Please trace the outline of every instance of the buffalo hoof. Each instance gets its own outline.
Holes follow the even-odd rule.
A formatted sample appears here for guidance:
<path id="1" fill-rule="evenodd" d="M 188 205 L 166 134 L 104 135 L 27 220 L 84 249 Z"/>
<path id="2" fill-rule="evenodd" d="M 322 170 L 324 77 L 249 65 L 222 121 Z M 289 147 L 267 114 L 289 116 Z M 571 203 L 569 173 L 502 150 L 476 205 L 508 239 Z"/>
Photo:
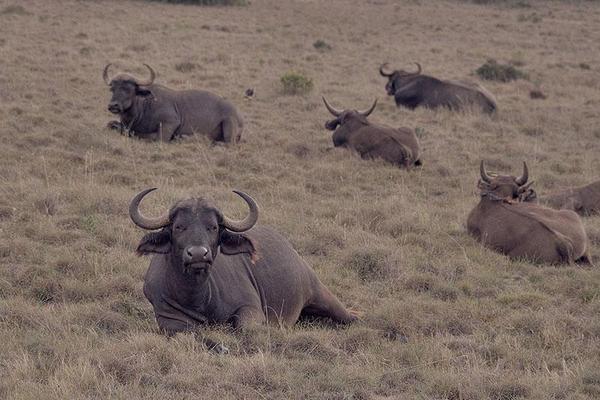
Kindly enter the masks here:
<path id="1" fill-rule="evenodd" d="M 107 128 L 110 129 L 116 130 L 120 130 L 122 129 L 122 125 L 121 122 L 117 121 L 110 121 L 109 123 L 108 121 Z"/>
<path id="2" fill-rule="evenodd" d="M 210 348 L 210 351 L 214 352 L 218 354 L 224 354 L 222 355 L 229 354 L 229 350 L 227 347 L 220 343 L 219 343 L 214 346 Z"/>

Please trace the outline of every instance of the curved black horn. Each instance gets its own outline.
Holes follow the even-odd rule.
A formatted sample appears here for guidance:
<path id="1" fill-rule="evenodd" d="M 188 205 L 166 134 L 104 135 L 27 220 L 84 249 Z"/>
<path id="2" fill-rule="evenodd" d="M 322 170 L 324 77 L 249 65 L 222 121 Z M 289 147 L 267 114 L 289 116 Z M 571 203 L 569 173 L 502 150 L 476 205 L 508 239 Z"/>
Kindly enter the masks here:
<path id="1" fill-rule="evenodd" d="M 520 186 L 524 185 L 527 182 L 528 178 L 528 168 L 526 163 L 524 160 L 523 165 L 523 174 L 517 178 L 516 178 L 515 182 Z"/>
<path id="2" fill-rule="evenodd" d="M 414 65 L 415 63 L 418 69 L 418 71 L 413 74 L 417 75 L 421 74 L 422 70 L 422 69 L 421 65 L 417 62 L 414 62 Z"/>
<path id="3" fill-rule="evenodd" d="M 140 227 L 144 229 L 151 230 L 162 228 L 170 223 L 168 213 L 166 213 L 158 217 L 154 218 L 145 217 L 139 210 L 139 205 L 144 197 L 149 193 L 157 189 L 158 188 L 150 188 L 142 191 L 135 196 L 131 201 L 129 207 L 129 213 L 130 217 L 135 224 Z"/>
<path id="4" fill-rule="evenodd" d="M 146 86 L 150 85 L 154 82 L 156 75 L 153 69 L 147 64 L 142 64 L 147 67 L 150 72 L 150 76 L 148 80 L 144 81 L 137 81 L 138 85 L 142 86 Z"/>
<path id="5" fill-rule="evenodd" d="M 378 99 L 375 99 L 372 105 L 368 110 L 364 111 L 359 111 L 360 114 L 366 117 L 368 117 L 374 110 L 377 104 Z"/>
<path id="6" fill-rule="evenodd" d="M 480 168 L 480 172 L 481 178 L 484 182 L 489 183 L 491 182 L 491 178 L 487 173 L 484 165 L 484 161 L 482 160 L 481 159 Z"/>
<path id="7" fill-rule="evenodd" d="M 323 95 L 322 97 L 323 101 L 326 107 L 332 115 L 336 116 L 337 117 L 342 114 L 343 110 L 338 110 L 331 106 L 327 101 Z"/>
<path id="8" fill-rule="evenodd" d="M 233 192 L 237 194 L 245 200 L 249 208 L 249 212 L 248 216 L 244 219 L 240 221 L 233 220 L 223 215 L 223 219 L 221 225 L 231 231 L 236 232 L 243 232 L 248 230 L 254 226 L 258 220 L 259 210 L 257 203 L 247 194 L 241 191 L 233 190 Z"/>
<path id="9" fill-rule="evenodd" d="M 108 63 L 105 67 L 103 71 L 103 79 L 106 84 L 110 86 L 111 81 L 109 78 L 108 73 L 109 67 L 113 64 L 109 63 Z"/>
<path id="10" fill-rule="evenodd" d="M 388 66 L 388 62 L 381 64 L 379 70 L 380 74 L 385 77 L 389 77 L 394 74 L 392 73 L 394 72 L 386 72 L 385 73 L 384 68 Z"/>

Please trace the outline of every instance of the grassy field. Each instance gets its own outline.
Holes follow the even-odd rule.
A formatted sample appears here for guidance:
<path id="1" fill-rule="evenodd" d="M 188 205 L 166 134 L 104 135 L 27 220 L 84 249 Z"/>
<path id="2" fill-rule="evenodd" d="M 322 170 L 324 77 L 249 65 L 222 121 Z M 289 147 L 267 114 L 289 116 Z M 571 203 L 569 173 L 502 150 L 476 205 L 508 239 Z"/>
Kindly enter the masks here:
<path id="1" fill-rule="evenodd" d="M 489 170 L 519 175 L 522 159 L 527 161 L 539 194 L 563 186 L 584 184 L 600 177 L 600 52 L 600 3 L 591 1 L 545 2 L 528 0 L 503 2 L 358 0 L 306 1 L 252 0 L 248 7 L 211 8 L 138 1 L 0 0 L 0 349 L 0 398 L 13 399 L 465 399 L 599 399 L 600 395 L 600 271 L 578 267 L 553 267 L 513 261 L 482 247 L 465 232 L 466 215 L 478 201 L 477 184 L 479 159 L 487 159 Z M 230 189 L 246 190 L 262 205 L 261 223 L 277 226 L 345 305 L 365 313 L 362 322 L 343 329 L 322 322 L 301 324 L 289 329 L 266 327 L 239 334 L 220 327 L 205 330 L 206 336 L 226 343 L 232 353 L 222 356 L 207 351 L 191 334 L 169 340 L 158 334 L 151 307 L 142 294 L 143 277 L 150 259 L 135 257 L 134 250 L 143 233 L 128 219 L 127 204 L 134 194 L 150 185 L 161 188 L 145 202 L 147 213 L 158 213 L 183 196 L 211 196 L 233 218 L 245 213 L 245 206 Z M 158 72 L 157 82 L 176 88 L 205 88 L 233 100 L 245 117 L 246 131 L 238 147 L 214 146 L 200 136 L 169 145 L 129 139 L 104 127 L 112 117 L 106 110 L 110 94 L 100 75 L 107 62 L 145 77 L 144 61 Z M 336 107 L 365 109 L 376 97 L 380 99 L 371 121 L 417 129 L 423 149 L 423 167 L 409 172 L 332 147 L 331 134 L 322 127 L 330 116 L 320 101 L 322 94 Z M 484 84 L 496 96 L 500 109 L 496 116 L 398 109 L 385 92 L 377 67 L 386 60 L 399 69 L 420 61 L 425 73 L 453 79 L 471 79 Z M 506 83 L 480 82 L 474 71 L 490 58 L 519 65 L 530 78 Z M 313 80 L 312 92 L 294 96 L 284 94 L 280 78 L 291 71 Z M 600 263 L 600 217 L 585 218 L 596 262 Z M 528 92 L 538 87 L 549 97 L 532 101 Z M 255 88 L 254 99 L 244 99 L 246 88 Z"/>

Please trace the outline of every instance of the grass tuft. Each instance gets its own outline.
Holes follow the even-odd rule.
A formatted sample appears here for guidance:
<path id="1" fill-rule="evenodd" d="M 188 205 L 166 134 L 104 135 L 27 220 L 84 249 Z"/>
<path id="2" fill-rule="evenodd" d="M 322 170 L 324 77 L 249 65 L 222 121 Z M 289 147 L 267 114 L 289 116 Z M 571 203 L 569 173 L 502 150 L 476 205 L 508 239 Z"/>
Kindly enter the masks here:
<path id="1" fill-rule="evenodd" d="M 364 281 L 370 281 L 383 279 L 390 276 L 391 268 L 387 260 L 387 255 L 383 250 L 371 249 L 354 251 L 348 258 L 345 264 L 347 268 L 357 273 L 359 278 Z"/>

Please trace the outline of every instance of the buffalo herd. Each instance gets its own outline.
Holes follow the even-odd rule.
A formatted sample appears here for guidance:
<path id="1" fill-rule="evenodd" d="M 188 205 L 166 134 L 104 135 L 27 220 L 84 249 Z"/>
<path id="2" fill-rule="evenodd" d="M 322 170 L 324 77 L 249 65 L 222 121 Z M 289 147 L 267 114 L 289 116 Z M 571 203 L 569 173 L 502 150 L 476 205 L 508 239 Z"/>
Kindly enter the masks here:
<path id="1" fill-rule="evenodd" d="M 287 326 L 306 316 L 326 317 L 336 323 L 345 324 L 357 320 L 357 314 L 347 309 L 319 279 L 314 271 L 298 254 L 287 240 L 273 228 L 257 224 L 260 209 L 254 199 L 244 192 L 234 190 L 248 205 L 248 216 L 240 221 L 230 219 L 207 198 L 191 198 L 176 202 L 167 213 L 158 217 L 145 217 L 138 208 L 142 199 L 156 188 L 142 190 L 131 200 L 129 211 L 132 221 L 140 228 L 150 231 L 141 240 L 136 251 L 140 255 L 152 254 L 152 259 L 144 281 L 144 294 L 153 306 L 159 329 L 169 335 L 183 331 L 193 331 L 204 324 L 223 323 L 242 329 L 255 324 L 272 323 Z M 580 217 L 600 212 L 600 181 L 582 187 L 570 188 L 538 196 L 529 177 L 529 169 L 524 161 L 522 174 L 517 177 L 488 172 L 482 159 L 480 166 L 478 187 L 480 200 L 468 215 L 466 226 L 468 233 L 485 246 L 510 257 L 545 264 L 593 264 L 590 255 L 590 243 Z M 110 63 L 103 70 L 103 79 L 113 93 L 107 109 L 120 117 L 120 121 L 111 121 L 107 126 L 130 136 L 154 140 L 171 141 L 186 135 L 201 134 L 215 141 L 238 143 L 243 132 L 243 119 L 233 104 L 217 95 L 201 90 L 174 90 L 154 83 L 156 74 L 148 64 L 149 79 L 141 80 L 123 72 L 109 78 Z M 414 130 L 403 127 L 396 128 L 374 123 L 368 119 L 378 105 L 376 99 L 367 110 L 339 109 L 333 106 L 323 97 L 323 103 L 333 118 L 324 124 L 332 133 L 333 146 L 349 148 L 365 159 L 379 159 L 396 166 L 411 169 L 422 167 L 422 149 Z M 379 73 L 388 80 L 385 89 L 399 107 L 445 108 L 454 111 L 470 111 L 492 114 L 498 111 L 496 100 L 485 88 L 473 82 L 444 80 L 422 74 L 422 66 L 416 62 L 417 71 L 389 70 L 387 63 L 380 66 Z"/>

